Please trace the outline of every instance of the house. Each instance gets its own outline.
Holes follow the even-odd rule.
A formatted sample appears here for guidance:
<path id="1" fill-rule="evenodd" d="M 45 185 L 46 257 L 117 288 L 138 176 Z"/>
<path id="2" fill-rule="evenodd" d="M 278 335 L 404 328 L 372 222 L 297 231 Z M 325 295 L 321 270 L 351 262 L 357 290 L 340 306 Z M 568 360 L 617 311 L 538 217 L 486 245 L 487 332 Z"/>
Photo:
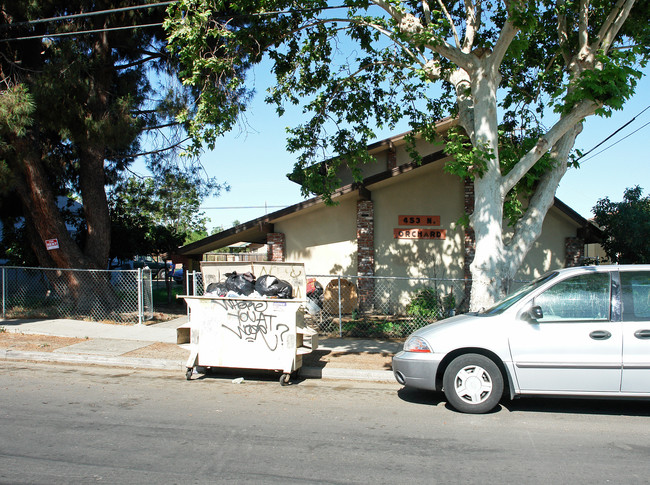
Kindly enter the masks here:
<path id="1" fill-rule="evenodd" d="M 365 294 L 371 295 L 375 291 L 372 276 L 417 277 L 448 279 L 468 279 L 474 241 L 471 230 L 466 231 L 459 221 L 463 215 L 473 210 L 473 183 L 445 172 L 443 168 L 448 159 L 441 147 L 419 140 L 416 145 L 423 156 L 422 164 L 414 164 L 405 149 L 405 133 L 369 145 L 368 149 L 378 162 L 363 167 L 363 183 L 355 183 L 349 170 L 340 173 L 342 184 L 332 198 L 338 205 L 328 207 L 319 196 L 247 222 L 180 248 L 179 253 L 199 262 L 208 251 L 245 241 L 266 244 L 268 260 L 303 262 L 308 275 L 358 275 L 359 302 L 363 303 Z M 542 233 L 522 265 L 515 279 L 528 280 L 550 269 L 579 264 L 584 252 L 585 244 L 593 241 L 598 229 L 558 199 L 545 218 Z M 455 122 L 450 119 L 442 121 L 438 129 L 446 129 Z"/>

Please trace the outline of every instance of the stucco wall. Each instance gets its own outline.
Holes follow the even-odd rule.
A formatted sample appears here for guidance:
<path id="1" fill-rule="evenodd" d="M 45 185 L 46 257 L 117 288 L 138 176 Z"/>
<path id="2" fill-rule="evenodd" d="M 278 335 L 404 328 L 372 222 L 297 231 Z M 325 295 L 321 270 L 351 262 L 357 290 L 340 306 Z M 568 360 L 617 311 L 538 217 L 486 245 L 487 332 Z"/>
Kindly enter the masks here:
<path id="1" fill-rule="evenodd" d="M 541 275 L 547 271 L 563 267 L 565 260 L 565 240 L 569 237 L 576 237 L 577 227 L 576 223 L 569 218 L 556 208 L 552 207 L 548 212 L 542 227 L 542 233 L 525 259 L 514 279 L 527 281 Z"/>
<path id="2" fill-rule="evenodd" d="M 423 277 L 434 278 L 462 278 L 463 230 L 456 224 L 463 212 L 463 189 L 462 182 L 459 178 L 443 172 L 444 162 L 436 162 L 419 168 L 410 173 L 401 175 L 391 180 L 370 188 L 375 206 L 375 267 L 377 276 Z M 423 226 L 427 229 L 439 228 L 447 231 L 445 240 L 415 240 L 394 238 L 394 229 L 399 228 L 413 229 L 417 227 L 400 224 L 399 215 L 427 215 L 440 216 L 440 226 Z"/>
<path id="3" fill-rule="evenodd" d="M 443 297 L 453 292 L 458 305 L 464 297 L 463 267 L 463 245 L 464 229 L 457 223 L 464 211 L 464 189 L 462 180 L 443 171 L 444 161 L 438 161 L 367 187 L 374 204 L 375 276 L 382 277 L 457 279 L 439 286 L 439 296 Z M 353 192 L 339 199 L 339 205 L 332 207 L 320 206 L 299 212 L 275 222 L 275 231 L 286 234 L 286 260 L 304 262 L 307 275 L 357 275 L 356 221 L 357 207 L 357 194 Z M 544 223 L 542 234 L 525 260 L 515 279 L 526 281 L 547 271 L 564 266 L 566 237 L 576 237 L 577 223 L 557 209 L 551 208 Z M 447 230 L 445 240 L 426 240 L 394 239 L 394 228 L 415 228 L 400 224 L 399 215 L 427 215 L 440 216 L 440 226 L 434 227 Z M 430 284 L 426 281 L 403 280 L 385 283 L 378 279 L 375 288 L 375 300 L 385 308 L 401 311 L 419 289 Z M 326 285 L 330 278 L 320 278 L 321 284 Z"/>
<path id="4" fill-rule="evenodd" d="M 356 274 L 356 199 L 354 195 L 339 200 L 339 205 L 331 207 L 321 206 L 282 220 L 275 223 L 275 231 L 284 233 L 286 237 L 286 260 L 304 262 L 306 274 Z"/>
<path id="5" fill-rule="evenodd" d="M 360 167 L 360 171 L 363 179 L 388 170 L 388 160 L 389 156 L 387 148 L 386 150 L 373 154 L 377 161 L 375 164 L 367 164 Z M 396 162 L 397 166 L 413 162 L 409 154 L 403 142 L 399 142 L 395 147 L 395 154 Z M 425 155 L 435 153 L 443 150 L 443 146 L 431 144 L 422 140 L 416 140 L 416 146 L 421 154 Z M 344 186 L 354 182 L 351 172 L 346 166 L 339 170 L 338 174 L 341 180 L 341 185 Z"/>

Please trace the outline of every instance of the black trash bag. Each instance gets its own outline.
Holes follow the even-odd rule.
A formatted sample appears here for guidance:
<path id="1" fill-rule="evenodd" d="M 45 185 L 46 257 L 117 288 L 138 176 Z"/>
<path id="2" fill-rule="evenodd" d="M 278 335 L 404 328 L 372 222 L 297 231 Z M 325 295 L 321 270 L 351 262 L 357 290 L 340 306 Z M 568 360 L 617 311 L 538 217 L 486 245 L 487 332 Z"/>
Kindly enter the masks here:
<path id="1" fill-rule="evenodd" d="M 241 274 L 235 272 L 226 274 L 225 286 L 228 291 L 234 292 L 240 295 L 247 296 L 253 292 L 255 288 L 255 278 L 253 274 L 249 272 Z"/>
<path id="2" fill-rule="evenodd" d="M 228 291 L 224 283 L 210 283 L 207 287 L 205 293 L 207 295 L 215 295 L 221 297 L 225 297 Z"/>
<path id="3" fill-rule="evenodd" d="M 255 289 L 261 296 L 274 297 L 285 299 L 289 299 L 293 298 L 292 294 L 293 290 L 291 284 L 284 280 L 281 280 L 272 275 L 264 275 L 257 279 L 255 285 Z"/>

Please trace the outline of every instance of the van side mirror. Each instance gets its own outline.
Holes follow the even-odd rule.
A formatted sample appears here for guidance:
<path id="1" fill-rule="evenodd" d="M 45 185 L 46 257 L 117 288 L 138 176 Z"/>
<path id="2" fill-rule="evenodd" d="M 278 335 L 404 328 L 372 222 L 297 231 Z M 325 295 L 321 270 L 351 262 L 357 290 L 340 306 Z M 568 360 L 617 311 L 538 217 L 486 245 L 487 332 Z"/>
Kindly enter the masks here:
<path id="1" fill-rule="evenodd" d="M 543 311 L 541 307 L 536 305 L 537 306 L 532 306 L 529 310 L 525 311 L 522 315 L 524 319 L 535 322 L 538 320 L 543 318 Z"/>

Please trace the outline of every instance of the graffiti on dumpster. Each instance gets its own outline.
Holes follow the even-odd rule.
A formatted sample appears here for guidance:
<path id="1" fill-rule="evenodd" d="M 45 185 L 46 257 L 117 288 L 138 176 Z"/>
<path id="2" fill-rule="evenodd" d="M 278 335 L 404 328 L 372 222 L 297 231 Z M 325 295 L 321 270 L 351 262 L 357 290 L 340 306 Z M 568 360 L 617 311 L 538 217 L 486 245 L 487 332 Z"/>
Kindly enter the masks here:
<path id="1" fill-rule="evenodd" d="M 222 324 L 222 327 L 230 331 L 240 339 L 250 342 L 255 342 L 259 336 L 270 351 L 275 351 L 280 343 L 285 343 L 285 334 L 289 332 L 289 328 L 286 324 L 273 322 L 276 316 L 268 312 L 269 303 L 262 301 L 218 300 L 216 303 L 221 306 L 228 312 L 227 314 L 236 318 L 238 323 L 236 328 L 232 328 L 226 324 Z"/>

